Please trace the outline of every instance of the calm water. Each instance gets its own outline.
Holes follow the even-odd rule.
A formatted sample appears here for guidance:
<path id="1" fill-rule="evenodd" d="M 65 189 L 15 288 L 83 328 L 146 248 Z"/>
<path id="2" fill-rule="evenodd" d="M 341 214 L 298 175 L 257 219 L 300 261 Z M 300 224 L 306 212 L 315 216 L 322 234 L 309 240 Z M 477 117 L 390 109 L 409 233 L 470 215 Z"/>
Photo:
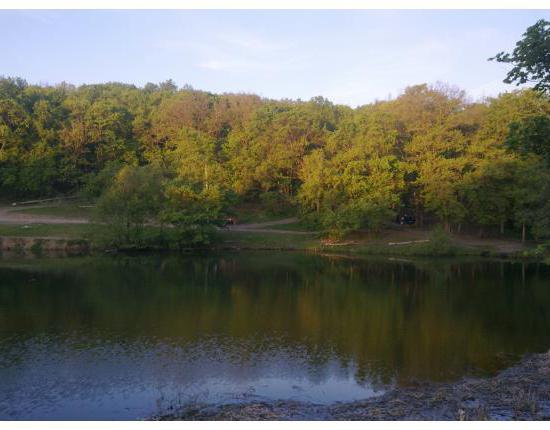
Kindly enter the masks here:
<path id="1" fill-rule="evenodd" d="M 139 419 L 187 402 L 233 402 L 262 399 L 294 399 L 325 403 L 358 399 L 380 394 L 393 385 L 405 385 L 417 380 L 452 380 L 467 375 L 487 375 L 511 364 L 523 353 L 546 351 L 550 346 L 550 268 L 540 265 L 483 261 L 442 260 L 411 262 L 384 259 L 356 260 L 291 253 L 246 253 L 187 257 L 178 256 L 0 260 L 0 419 Z"/>

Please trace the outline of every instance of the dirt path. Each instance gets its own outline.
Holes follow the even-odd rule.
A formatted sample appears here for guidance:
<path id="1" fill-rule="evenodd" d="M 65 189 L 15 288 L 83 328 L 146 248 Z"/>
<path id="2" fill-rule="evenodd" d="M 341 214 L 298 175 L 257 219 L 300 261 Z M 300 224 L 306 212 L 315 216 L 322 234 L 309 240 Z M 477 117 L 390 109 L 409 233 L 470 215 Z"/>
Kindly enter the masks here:
<path id="1" fill-rule="evenodd" d="M 42 215 L 27 213 L 26 214 L 24 209 L 15 207 L 4 207 L 0 207 L 0 224 L 85 224 L 89 223 L 89 219 L 79 218 Z M 45 207 L 47 206 L 32 206 L 34 208 Z"/>
<path id="2" fill-rule="evenodd" d="M 260 223 L 237 224 L 226 227 L 227 230 L 232 231 L 241 232 L 264 233 L 287 234 L 291 234 L 304 235 L 313 234 L 312 232 L 291 230 L 278 229 L 274 229 L 266 228 L 267 227 L 292 224 L 298 222 L 298 219 L 294 217 L 279 220 Z"/>
<path id="3" fill-rule="evenodd" d="M 81 218 L 67 217 L 59 216 L 43 215 L 28 213 L 25 210 L 31 207 L 22 208 L 9 206 L 0 207 L 0 224 L 85 224 L 89 223 L 89 219 Z M 312 234 L 311 232 L 279 229 L 273 229 L 267 228 L 273 226 L 284 225 L 296 223 L 298 219 L 293 217 L 284 219 L 260 223 L 255 223 L 239 224 L 226 227 L 227 230 L 238 232 L 267 233 L 284 234 L 294 234 L 301 235 Z M 49 206 L 31 206 L 34 208 L 48 207 Z"/>

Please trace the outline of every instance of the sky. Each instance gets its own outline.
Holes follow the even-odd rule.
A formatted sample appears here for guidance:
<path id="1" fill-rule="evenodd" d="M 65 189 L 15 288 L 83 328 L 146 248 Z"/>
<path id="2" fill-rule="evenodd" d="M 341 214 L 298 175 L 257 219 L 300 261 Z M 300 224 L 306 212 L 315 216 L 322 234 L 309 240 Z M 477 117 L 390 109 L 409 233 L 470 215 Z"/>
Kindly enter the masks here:
<path id="1" fill-rule="evenodd" d="M 542 18 L 550 20 L 550 11 L 517 10 L 469 11 L 245 11 L 241 10 L 117 11 L 9 11 L 0 11 L 0 75 L 21 77 L 34 84 L 56 84 L 64 81 L 76 84 L 119 81 L 139 85 L 173 79 L 179 87 L 188 84 L 194 88 L 217 93 L 230 92 L 255 93 L 268 98 L 308 99 L 315 96 L 323 96 L 334 102 L 356 106 L 397 96 L 410 84 L 445 82 L 465 90 L 473 100 L 515 88 L 502 82 L 510 65 L 486 61 L 500 51 L 511 51 L 528 26 Z"/>

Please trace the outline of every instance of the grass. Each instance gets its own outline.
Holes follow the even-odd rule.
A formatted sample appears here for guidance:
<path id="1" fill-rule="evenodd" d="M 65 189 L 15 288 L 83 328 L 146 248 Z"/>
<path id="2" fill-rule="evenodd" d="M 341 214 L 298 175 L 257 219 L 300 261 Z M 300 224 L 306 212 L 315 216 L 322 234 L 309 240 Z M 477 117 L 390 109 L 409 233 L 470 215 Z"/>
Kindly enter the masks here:
<path id="1" fill-rule="evenodd" d="M 223 230 L 219 234 L 220 239 L 219 246 L 224 247 L 259 249 L 271 248 L 276 249 L 305 249 L 341 253 L 341 252 L 366 255 L 420 256 L 481 255 L 492 255 L 490 248 L 475 248 L 465 247 L 454 244 L 444 247 L 431 243 L 424 243 L 396 246 L 389 246 L 384 237 L 384 243 L 380 240 L 354 243 L 342 246 L 331 246 L 323 245 L 318 234 L 307 235 L 255 232 L 243 232 Z M 22 225 L 0 224 L 0 236 L 23 237 L 53 237 L 73 239 L 86 239 L 96 244 L 100 242 L 106 227 L 95 224 L 36 224 Z"/>
<path id="2" fill-rule="evenodd" d="M 220 233 L 221 241 L 221 246 L 228 246 L 240 248 L 271 248 L 308 249 L 319 248 L 320 244 L 320 240 L 314 235 L 306 235 L 284 234 L 272 233 L 223 231 Z"/>
<path id="3" fill-rule="evenodd" d="M 471 256 L 492 255 L 490 248 L 472 248 L 454 244 L 442 247 L 437 244 L 425 243 L 418 243 L 405 245 L 395 246 L 379 243 L 372 243 L 370 244 L 359 244 L 346 247 L 346 251 L 360 254 L 371 255 L 380 254 L 394 256 Z"/>
<path id="4" fill-rule="evenodd" d="M 289 224 L 273 225 L 266 228 L 277 230 L 299 231 L 304 231 L 317 232 L 311 228 L 311 226 L 303 222 L 299 221 L 294 223 Z"/>

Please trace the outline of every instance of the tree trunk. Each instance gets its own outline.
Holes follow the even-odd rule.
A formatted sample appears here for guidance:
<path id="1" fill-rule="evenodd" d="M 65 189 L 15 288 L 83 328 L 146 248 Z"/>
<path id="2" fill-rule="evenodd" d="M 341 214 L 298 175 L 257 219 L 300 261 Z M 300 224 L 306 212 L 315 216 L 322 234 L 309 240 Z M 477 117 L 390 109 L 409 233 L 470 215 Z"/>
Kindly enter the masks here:
<path id="1" fill-rule="evenodd" d="M 423 219 L 423 214 L 421 210 L 419 208 L 417 211 L 416 218 L 417 222 L 416 223 L 417 227 L 418 227 L 422 228 L 424 224 Z"/>
<path id="2" fill-rule="evenodd" d="M 526 238 L 526 226 L 524 222 L 522 225 L 522 243 L 524 243 Z"/>
<path id="3" fill-rule="evenodd" d="M 126 240 L 129 244 L 130 240 L 130 223 L 128 219 L 126 222 Z"/>
<path id="4" fill-rule="evenodd" d="M 500 224 L 500 234 L 503 235 L 504 233 L 504 223 L 505 225 L 504 221 L 501 221 Z"/>

